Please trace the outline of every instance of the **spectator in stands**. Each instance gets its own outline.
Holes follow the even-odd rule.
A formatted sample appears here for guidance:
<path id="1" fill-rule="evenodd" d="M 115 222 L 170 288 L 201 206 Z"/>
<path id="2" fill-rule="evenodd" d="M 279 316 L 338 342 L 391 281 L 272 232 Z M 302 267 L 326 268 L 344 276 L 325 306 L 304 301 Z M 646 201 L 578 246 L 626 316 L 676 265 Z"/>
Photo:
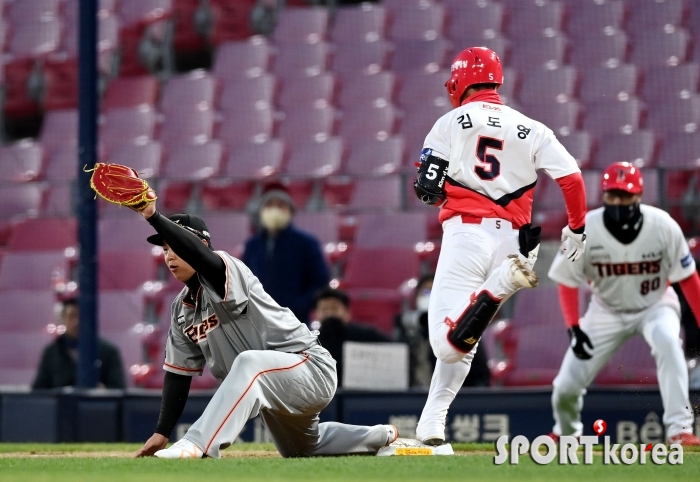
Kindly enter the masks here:
<path id="1" fill-rule="evenodd" d="M 343 360 L 343 345 L 345 341 L 356 342 L 392 342 L 391 338 L 373 327 L 368 325 L 352 321 L 352 314 L 350 308 L 350 297 L 342 290 L 325 287 L 316 294 L 315 314 L 320 323 L 320 334 L 318 339 L 322 346 L 328 350 L 337 363 L 338 386 L 342 386 Z"/>
<path id="2" fill-rule="evenodd" d="M 414 309 L 409 309 L 398 315 L 395 320 L 395 325 L 398 332 L 399 340 L 408 344 L 410 349 L 411 377 L 411 386 L 426 387 L 430 386 L 436 360 L 429 342 L 427 315 L 430 295 L 435 274 L 431 273 L 425 275 L 418 280 L 415 291 Z M 471 370 L 465 381 L 463 386 L 490 386 L 490 371 L 488 367 L 488 357 L 484 346 L 480 343 L 471 364 Z"/>
<path id="3" fill-rule="evenodd" d="M 329 282 L 329 272 L 318 240 L 311 235 L 298 229 L 291 223 L 295 209 L 294 202 L 282 184 L 276 183 L 267 187 L 261 198 L 259 216 L 261 230 L 246 242 L 242 260 L 260 280 L 264 289 L 281 306 L 290 308 L 300 321 L 308 323 L 310 313 L 314 306 L 314 293 Z"/>
<path id="4" fill-rule="evenodd" d="M 79 322 L 78 299 L 72 298 L 63 301 L 61 311 L 62 322 L 65 327 L 65 332 L 44 349 L 35 380 L 32 385 L 33 389 L 47 389 L 64 387 L 76 385 L 77 372 Z M 100 339 L 98 355 L 99 363 L 99 388 L 125 389 L 125 380 L 120 353 L 116 347 L 104 340 Z"/>

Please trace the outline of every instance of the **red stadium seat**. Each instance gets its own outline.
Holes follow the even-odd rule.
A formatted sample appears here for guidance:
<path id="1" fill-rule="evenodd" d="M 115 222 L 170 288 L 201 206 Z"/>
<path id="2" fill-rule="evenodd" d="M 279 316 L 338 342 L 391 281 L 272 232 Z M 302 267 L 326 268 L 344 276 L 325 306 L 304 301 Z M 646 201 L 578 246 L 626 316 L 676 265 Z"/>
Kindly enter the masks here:
<path id="1" fill-rule="evenodd" d="M 598 385 L 623 385 L 627 384 L 638 385 L 657 385 L 657 379 L 656 364 L 649 347 L 641 336 L 635 336 L 622 345 L 603 368 L 596 377 L 595 382 Z"/>
<path id="2" fill-rule="evenodd" d="M 626 27 L 630 31 L 634 32 L 643 31 L 661 31 L 668 26 L 680 26 L 683 22 L 684 11 L 685 4 L 684 0 L 664 0 L 660 2 L 657 0 L 643 0 L 635 2 L 634 7 L 630 9 L 630 15 Z"/>
<path id="3" fill-rule="evenodd" d="M 115 79 L 108 84 L 101 106 L 104 111 L 117 108 L 134 108 L 144 104 L 154 107 L 157 101 L 159 84 L 157 79 L 152 76 L 142 76 L 140 77 L 133 77 L 119 78 Z"/>
<path id="4" fill-rule="evenodd" d="M 339 105 L 344 108 L 351 108 L 355 106 L 380 102 L 391 102 L 394 96 L 394 92 L 396 81 L 395 75 L 390 72 L 379 72 L 372 75 L 365 75 L 361 74 L 357 75 L 349 76 L 343 79 L 341 92 L 339 96 Z"/>
<path id="5" fill-rule="evenodd" d="M 150 141 L 140 144 L 128 144 L 115 147 L 109 158 L 109 162 L 126 165 L 136 170 L 142 178 L 148 179 L 159 176 L 161 171 L 162 147 L 160 143 L 156 141 Z"/>
<path id="6" fill-rule="evenodd" d="M 44 331 L 43 333 L 4 333 L 0 340 L 0 364 L 3 368 L 0 372 L 0 385 L 28 386 L 32 384 L 36 376 L 37 368 L 44 349 L 54 340 L 55 336 Z"/>
<path id="7" fill-rule="evenodd" d="M 228 82 L 223 85 L 219 106 L 222 111 L 227 112 L 232 112 L 237 110 L 248 111 L 255 110 L 257 106 L 270 107 L 274 102 L 277 84 L 274 76 L 270 74 L 263 74 L 258 77 L 239 79 Z"/>
<path id="8" fill-rule="evenodd" d="M 642 107 L 640 102 L 636 99 L 632 99 L 622 102 L 605 102 L 605 101 L 590 105 L 587 109 L 584 124 L 584 129 L 594 135 L 599 136 L 620 133 L 630 133 L 638 129 L 640 125 L 642 114 Z"/>
<path id="9" fill-rule="evenodd" d="M 175 0 L 173 4 L 173 18 L 174 22 L 173 31 L 173 47 L 176 52 L 181 53 L 196 53 L 200 52 L 206 48 L 206 38 L 199 30 L 198 14 L 201 13 L 199 0 Z"/>
<path id="10" fill-rule="evenodd" d="M 428 224 L 427 219 L 428 211 L 415 212 L 371 213 L 357 215 L 357 228 L 354 246 L 358 249 L 367 249 L 396 247 L 397 248 L 416 249 L 416 244 L 425 242 L 429 239 L 427 230 Z"/>
<path id="11" fill-rule="evenodd" d="M 422 149 L 425 138 L 439 118 L 452 109 L 446 95 L 441 103 L 417 104 L 412 105 L 406 112 L 399 128 L 399 132 L 403 137 L 406 143 L 407 153 L 411 160 L 416 159 Z"/>
<path id="12" fill-rule="evenodd" d="M 61 183 L 53 182 L 45 193 L 46 198 L 44 207 L 41 211 L 42 215 L 49 217 L 57 217 L 72 216 L 75 214 L 73 209 L 74 203 L 74 193 L 71 184 L 65 182 Z"/>
<path id="13" fill-rule="evenodd" d="M 464 8 L 464 0 L 452 0 L 443 2 L 448 9 L 449 26 L 447 32 L 447 37 L 453 40 L 462 38 L 466 31 L 476 37 L 487 38 L 491 38 L 501 32 L 503 24 L 504 14 L 504 10 L 503 5 L 497 2 L 471 2 L 470 8 Z"/>
<path id="14" fill-rule="evenodd" d="M 111 291 L 101 291 L 98 295 L 98 326 L 101 334 L 114 333 L 122 333 L 129 330 L 133 330 L 138 324 L 144 325 L 145 321 L 145 302 L 143 292 L 139 289 L 135 290 Z"/>
<path id="15" fill-rule="evenodd" d="M 29 339 L 33 336 L 47 333 L 47 325 L 56 323 L 54 314 L 55 294 L 50 290 L 11 289 L 0 291 L 0 301 L 3 307 L 3 316 L 0 322 L 0 329 L 4 334 L 13 333 L 24 333 Z"/>
<path id="16" fill-rule="evenodd" d="M 214 114 L 212 109 L 191 111 L 186 116 L 184 111 L 174 112 L 166 116 L 159 136 L 161 141 L 167 149 L 174 145 L 181 145 L 195 143 L 202 143 L 207 141 L 213 137 L 214 125 Z"/>
<path id="17" fill-rule="evenodd" d="M 358 176 L 379 175 L 395 173 L 401 170 L 405 152 L 404 141 L 402 137 L 397 136 L 381 140 L 373 139 L 351 144 L 351 152 L 345 170 L 347 174 Z"/>
<path id="18" fill-rule="evenodd" d="M 670 135 L 663 144 L 659 154 L 658 166 L 666 169 L 683 170 L 697 170 L 700 166 L 700 133 L 676 133 Z"/>
<path id="19" fill-rule="evenodd" d="M 283 78 L 288 77 L 294 77 L 313 76 L 325 71 L 328 64 L 328 60 L 330 52 L 330 45 L 324 42 L 320 42 L 313 44 L 296 44 L 286 43 L 279 46 L 273 70 L 275 74 Z"/>
<path id="20" fill-rule="evenodd" d="M 139 107 L 128 109 L 112 109 L 104 114 L 104 122 L 100 133 L 101 141 L 109 153 L 116 147 L 128 143 L 143 143 L 153 139 L 156 125 L 156 115 L 155 111 L 147 106 L 143 105 Z"/>
<path id="21" fill-rule="evenodd" d="M 693 133 L 700 130 L 700 98 L 697 94 L 684 98 L 680 98 L 652 103 L 650 107 L 647 122 L 647 126 L 658 133 L 665 134 L 677 132 L 680 133 Z"/>
<path id="22" fill-rule="evenodd" d="M 333 104 L 335 89 L 335 79 L 332 73 L 322 73 L 316 76 L 296 78 L 290 77 L 285 79 L 279 99 L 279 105 L 284 110 L 299 106 L 309 106 Z"/>
<path id="23" fill-rule="evenodd" d="M 187 110 L 206 110 L 213 109 L 217 90 L 216 79 L 203 70 L 197 70 L 171 78 L 166 84 L 163 89 L 160 101 L 160 110 L 166 114 L 177 113 L 181 113 Z"/>
<path id="24" fill-rule="evenodd" d="M 688 32 L 679 28 L 668 32 L 660 31 L 643 31 L 636 34 L 634 39 L 630 61 L 642 69 L 646 69 L 667 66 L 675 66 L 681 64 L 685 61 L 687 55 L 689 39 L 690 40 Z"/>
<path id="25" fill-rule="evenodd" d="M 566 149 L 574 158 L 579 166 L 580 167 L 587 167 L 591 159 L 593 148 L 593 141 L 589 133 L 584 131 L 571 132 L 568 136 L 563 136 L 559 137 L 559 140 Z"/>
<path id="26" fill-rule="evenodd" d="M 331 137 L 321 142 L 311 141 L 298 142 L 292 148 L 285 172 L 288 175 L 294 178 L 321 178 L 332 175 L 338 172 L 341 166 L 343 151 L 343 141 L 337 137 Z"/>
<path id="27" fill-rule="evenodd" d="M 515 39 L 520 39 L 542 37 L 548 37 L 560 31 L 562 26 L 564 15 L 564 6 L 562 2 L 537 0 L 539 1 L 522 1 L 516 3 L 510 12 L 512 20 L 509 24 L 507 31 L 508 36 Z"/>
<path id="28" fill-rule="evenodd" d="M 293 222 L 296 227 L 313 235 L 317 238 L 322 247 L 330 243 L 335 244 L 340 241 L 340 221 L 338 215 L 332 212 L 299 212 L 295 214 Z"/>
<path id="29" fill-rule="evenodd" d="M 212 244 L 216 250 L 223 250 L 228 252 L 235 256 L 241 256 L 245 242 L 250 237 L 251 233 L 250 218 L 244 213 L 209 213 L 202 215 L 208 227 L 211 235 Z"/>
<path id="30" fill-rule="evenodd" d="M 210 0 L 209 4 L 212 15 L 213 24 L 209 36 L 210 43 L 214 45 L 219 45 L 223 42 L 234 40 L 241 40 L 248 39 L 254 33 L 251 31 L 250 20 L 251 11 L 255 4 L 255 0 L 238 0 L 233 2 L 230 0 Z"/>
<path id="31" fill-rule="evenodd" d="M 154 234 L 153 228 L 147 223 L 143 223 L 141 219 L 130 216 L 122 216 L 118 217 L 104 217 L 99 220 L 98 229 L 99 249 L 101 253 L 128 251 L 131 252 L 139 251 L 147 254 L 152 254 L 154 246 L 147 242 L 146 238 Z"/>
<path id="32" fill-rule="evenodd" d="M 49 153 L 58 146 L 77 146 L 78 115 L 77 110 L 69 109 L 70 110 L 51 111 L 45 115 L 40 136 L 40 140 L 45 152 Z"/>
<path id="33" fill-rule="evenodd" d="M 52 154 L 48 157 L 44 171 L 43 178 L 48 181 L 53 182 L 55 181 L 64 182 L 72 181 L 77 178 L 78 170 L 83 168 L 79 164 L 78 150 L 73 146 L 59 146 L 53 150 Z"/>
<path id="34" fill-rule="evenodd" d="M 394 72 L 404 74 L 416 74 L 422 72 L 434 72 L 448 65 L 450 60 L 448 56 L 450 45 L 449 41 L 441 37 L 431 40 L 403 40 L 395 42 L 396 46 L 395 50 L 391 63 L 391 67 Z"/>
<path id="35" fill-rule="evenodd" d="M 75 218 L 35 218 L 25 220 L 14 225 L 8 243 L 8 249 L 13 252 L 28 251 L 58 251 L 70 247 L 75 247 L 77 244 L 77 223 Z"/>
<path id="36" fill-rule="evenodd" d="M 361 142 L 365 139 L 372 139 L 385 140 L 393 134 L 398 115 L 395 108 L 390 104 L 381 101 L 371 105 L 372 104 L 359 105 L 345 110 L 344 113 L 340 130 L 340 135 L 346 139 L 349 143 Z"/>
<path id="37" fill-rule="evenodd" d="M 540 326 L 546 326 L 552 329 L 564 330 L 566 326 L 560 305 L 558 301 L 558 288 L 555 284 L 548 286 L 543 286 L 538 290 L 523 290 L 517 294 L 514 301 L 512 321 L 515 327 Z"/>
<path id="38" fill-rule="evenodd" d="M 517 342 L 514 358 L 510 362 L 511 369 L 505 373 L 501 383 L 505 386 L 549 386 L 557 374 L 562 360 L 569 345 L 568 337 L 564 328 L 554 329 L 550 326 L 535 326 L 518 327 L 514 334 Z M 545 346 L 540 342 L 545 338 L 549 341 Z"/>
<path id="39" fill-rule="evenodd" d="M 286 111 L 284 121 L 280 124 L 279 137 L 290 145 L 307 141 L 321 141 L 326 139 L 333 134 L 335 119 L 335 112 L 332 107 L 327 106 L 319 108 L 309 107 L 297 107 Z"/>
<path id="40" fill-rule="evenodd" d="M 356 249 L 349 254 L 342 283 L 343 287 L 351 289 L 364 288 L 373 288 L 392 291 L 396 292 L 403 282 L 415 277 L 419 274 L 419 262 L 418 257 L 412 248 L 404 248 L 393 247 L 389 248 Z"/>
<path id="41" fill-rule="evenodd" d="M 263 74 L 267 69 L 269 64 L 271 53 L 271 49 L 267 40 L 261 36 L 254 36 L 245 41 L 235 42 L 226 42 L 220 45 L 217 49 L 212 71 L 214 75 L 223 81 L 228 81 L 246 78 L 256 78 Z"/>
<path id="42" fill-rule="evenodd" d="M 565 136 L 577 130 L 580 114 L 580 107 L 577 101 L 562 102 L 564 103 L 538 104 L 524 106 L 523 110 L 526 115 L 542 123 L 549 128 L 553 130 L 556 135 Z"/>
<path id="43" fill-rule="evenodd" d="M 0 189 L 0 219 L 7 218 L 11 218 L 15 216 L 36 216 L 40 211 L 46 186 L 42 183 L 27 183 L 19 185 L 9 185 L 5 186 Z"/>
<path id="44" fill-rule="evenodd" d="M 550 37 L 543 37 L 526 39 L 513 43 L 512 50 L 513 50 L 509 66 L 524 70 L 533 70 L 544 67 L 547 68 L 556 68 L 564 64 L 567 47 L 567 41 L 565 37 L 557 34 Z"/>
<path id="45" fill-rule="evenodd" d="M 242 143 L 254 142 L 259 143 L 264 142 L 272 136 L 274 124 L 273 113 L 270 105 L 264 104 L 259 104 L 252 110 L 232 110 L 224 113 L 224 118 L 218 133 L 218 137 L 229 147 Z"/>
<path id="46" fill-rule="evenodd" d="M 700 67 L 698 63 L 694 62 L 690 62 L 685 64 L 673 67 L 656 69 L 652 69 L 646 74 L 642 94 L 645 99 L 651 102 L 655 101 L 680 99 L 687 98 L 697 94 L 698 85 L 700 74 Z"/>
<path id="47" fill-rule="evenodd" d="M 282 168 L 285 153 L 284 142 L 279 139 L 271 139 L 266 142 L 260 143 L 241 143 L 237 144 L 231 148 L 226 164 L 222 171 L 222 177 L 240 179 L 262 179 L 271 176 L 280 172 Z"/>
<path id="48" fill-rule="evenodd" d="M 334 53 L 332 65 L 332 70 L 340 74 L 350 74 L 355 75 L 359 73 L 377 73 L 386 67 L 393 48 L 390 43 L 380 39 L 373 42 L 341 44 L 337 45 Z"/>
<path id="49" fill-rule="evenodd" d="M 422 2 L 414 5 L 408 5 L 393 12 L 393 21 L 390 28 L 389 35 L 392 38 L 398 40 L 433 40 L 442 35 L 442 31 L 445 18 L 445 11 L 443 6 L 439 4 L 431 4 L 427 2 Z"/>
<path id="50" fill-rule="evenodd" d="M 307 43 L 311 44 L 316 43 L 325 39 L 329 20 L 329 14 L 327 9 L 323 8 L 310 8 L 286 8 L 280 11 L 272 37 L 276 43 L 280 44 L 289 43 Z"/>
<path id="51" fill-rule="evenodd" d="M 34 180 L 38 177 L 42 167 L 42 162 L 43 154 L 41 145 L 30 140 L 23 140 L 9 145 L 0 147 L 0 163 L 3 167 L 0 177 L 0 181 L 13 182 L 22 182 Z"/>
<path id="52" fill-rule="evenodd" d="M 401 86 L 398 98 L 399 105 L 409 108 L 418 103 L 434 103 L 436 100 L 441 101 L 446 99 L 446 90 L 444 85 L 446 81 L 450 76 L 450 72 L 445 70 L 428 73 L 420 73 L 413 75 L 406 75 L 401 80 Z M 513 80 L 508 78 L 507 82 L 509 83 Z"/>
<path id="53" fill-rule="evenodd" d="M 644 130 L 640 130 L 626 134 L 613 134 L 602 137 L 598 146 L 598 151 L 592 166 L 599 169 L 604 169 L 614 162 L 630 162 L 639 167 L 652 166 L 655 160 L 656 136 L 652 131 Z"/>
<path id="54" fill-rule="evenodd" d="M 384 33 L 386 25 L 387 13 L 383 6 L 368 3 L 364 3 L 358 6 L 337 8 L 333 27 L 330 32 L 331 40 L 337 43 L 345 43 L 350 44 L 364 42 L 373 42 L 384 37 Z"/>
<path id="55" fill-rule="evenodd" d="M 135 290 L 139 288 L 147 281 L 157 280 L 156 264 L 150 252 L 136 251 L 111 251 L 109 252 L 100 252 L 98 261 L 99 265 L 98 280 L 100 290 Z"/>
<path id="56" fill-rule="evenodd" d="M 625 16 L 625 2 L 622 0 L 608 0 L 604 2 L 594 1 L 575 2 L 572 6 L 572 10 L 568 20 L 567 30 L 574 37 L 587 39 L 604 35 L 620 30 Z"/>
<path id="57" fill-rule="evenodd" d="M 354 183 L 354 187 L 348 205 L 350 209 L 361 210 L 378 209 L 383 210 L 400 209 L 402 206 L 402 188 L 401 179 L 397 176 L 386 176 L 378 178 L 359 179 Z"/>
<path id="58" fill-rule="evenodd" d="M 501 60 L 502 64 L 511 67 L 511 50 L 512 42 L 499 34 L 483 38 L 473 32 L 468 31 L 464 31 L 461 36 L 451 39 L 456 49 L 462 46 L 479 46 L 488 48 L 496 53 Z M 445 67 L 449 67 L 448 63 Z"/>
<path id="59" fill-rule="evenodd" d="M 4 255 L 0 269 L 0 290 L 52 290 L 54 280 L 63 279 L 68 279 L 68 261 L 62 250 L 58 251 L 30 253 L 26 252 L 19 253 L 9 252 Z"/>
<path id="60" fill-rule="evenodd" d="M 544 103 L 561 102 L 566 102 L 574 97 L 577 85 L 578 74 L 575 68 L 570 66 L 564 66 L 556 69 L 539 69 L 531 71 L 524 76 L 520 93 L 520 98 L 523 102 L 534 103 L 540 102 Z"/>
<path id="61" fill-rule="evenodd" d="M 171 150 L 164 168 L 162 171 L 162 176 L 170 180 L 193 181 L 200 181 L 211 177 L 215 175 L 219 172 L 221 164 L 223 148 L 222 143 L 217 140 L 211 140 L 207 142 L 199 144 L 185 144 Z"/>
<path id="62" fill-rule="evenodd" d="M 571 58 L 571 64 L 580 69 L 589 69 L 596 66 L 604 66 L 613 67 L 625 63 L 627 56 L 628 41 L 627 36 L 623 31 L 612 30 L 609 34 L 597 36 L 586 36 L 584 40 L 572 41 Z"/>
<path id="63" fill-rule="evenodd" d="M 638 70 L 635 65 L 628 64 L 624 64 L 612 68 L 604 67 L 598 67 L 590 69 L 585 69 L 582 73 L 582 82 L 580 92 L 580 100 L 587 104 L 592 103 L 606 101 L 614 102 L 627 100 L 634 97 L 637 91 L 638 81 Z"/>
<path id="64" fill-rule="evenodd" d="M 201 194 L 202 203 L 207 210 L 238 210 L 243 209 L 250 200 L 253 193 L 253 184 L 247 181 L 233 181 L 226 179 L 219 179 L 215 180 L 209 180 L 202 185 Z"/>

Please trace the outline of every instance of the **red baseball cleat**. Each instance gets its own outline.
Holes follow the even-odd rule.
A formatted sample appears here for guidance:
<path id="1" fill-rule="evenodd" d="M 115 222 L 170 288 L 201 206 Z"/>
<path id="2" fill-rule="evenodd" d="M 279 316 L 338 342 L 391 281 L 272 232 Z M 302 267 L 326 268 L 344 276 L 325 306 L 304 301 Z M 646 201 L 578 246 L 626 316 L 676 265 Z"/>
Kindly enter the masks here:
<path id="1" fill-rule="evenodd" d="M 553 432 L 547 435 L 553 440 L 554 440 L 555 443 L 559 443 L 559 438 L 561 437 Z"/>
<path id="2" fill-rule="evenodd" d="M 700 439 L 691 433 L 681 433 L 670 438 L 669 437 L 668 443 L 671 444 L 678 443 L 684 446 L 700 446 Z"/>

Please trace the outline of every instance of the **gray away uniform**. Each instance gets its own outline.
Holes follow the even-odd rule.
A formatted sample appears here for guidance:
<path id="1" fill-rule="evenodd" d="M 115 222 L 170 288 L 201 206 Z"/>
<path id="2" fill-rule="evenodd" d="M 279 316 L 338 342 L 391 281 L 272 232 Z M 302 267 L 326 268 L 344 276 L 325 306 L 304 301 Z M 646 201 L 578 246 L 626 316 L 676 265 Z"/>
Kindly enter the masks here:
<path id="1" fill-rule="evenodd" d="M 317 341 L 317 334 L 298 321 L 289 308 L 282 308 L 264 291 L 260 282 L 241 261 L 222 251 L 216 251 L 226 264 L 226 293 L 223 301 L 207 280 L 200 276 L 201 290 L 196 307 L 186 302 L 187 286 L 180 292 L 172 304 L 172 318 L 167 342 L 164 370 L 183 375 L 201 375 L 205 361 L 214 376 L 222 382 L 200 418 L 192 425 L 184 437 L 198 446 L 210 457 L 220 457 L 220 451 L 234 441 L 248 420 L 260 414 L 280 454 L 285 457 L 361 453 L 373 453 L 386 444 L 388 436 L 387 427 L 380 425 L 372 427 L 347 425 L 333 422 L 319 423 L 319 413 L 332 400 L 337 384 L 335 361 Z"/>

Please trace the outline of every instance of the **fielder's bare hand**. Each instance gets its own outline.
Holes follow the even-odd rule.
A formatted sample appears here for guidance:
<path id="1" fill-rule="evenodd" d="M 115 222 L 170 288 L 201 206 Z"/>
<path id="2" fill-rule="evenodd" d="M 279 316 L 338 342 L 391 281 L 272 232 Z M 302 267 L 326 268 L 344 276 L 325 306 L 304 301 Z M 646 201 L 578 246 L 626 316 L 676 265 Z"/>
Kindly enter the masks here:
<path id="1" fill-rule="evenodd" d="M 136 458 L 149 456 L 153 456 L 157 451 L 165 448 L 169 440 L 164 436 L 155 432 L 145 443 L 141 449 L 139 449 L 135 455 Z"/>

